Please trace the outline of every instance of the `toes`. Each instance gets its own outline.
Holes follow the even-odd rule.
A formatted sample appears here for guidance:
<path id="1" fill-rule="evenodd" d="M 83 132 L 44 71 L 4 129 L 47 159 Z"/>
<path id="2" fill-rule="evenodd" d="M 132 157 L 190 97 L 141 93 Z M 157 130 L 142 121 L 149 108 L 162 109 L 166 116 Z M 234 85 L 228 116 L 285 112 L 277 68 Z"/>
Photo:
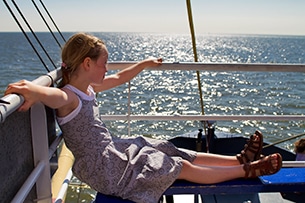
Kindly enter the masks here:
<path id="1" fill-rule="evenodd" d="M 276 169 L 278 166 L 279 165 L 278 160 L 278 154 L 272 154 L 271 157 L 272 157 L 271 162 L 274 169 Z"/>
<path id="2" fill-rule="evenodd" d="M 274 172 L 277 172 L 282 166 L 282 158 L 280 154 L 276 153 L 276 154 L 269 155 L 271 156 L 271 163 L 272 167 L 274 170 Z"/>

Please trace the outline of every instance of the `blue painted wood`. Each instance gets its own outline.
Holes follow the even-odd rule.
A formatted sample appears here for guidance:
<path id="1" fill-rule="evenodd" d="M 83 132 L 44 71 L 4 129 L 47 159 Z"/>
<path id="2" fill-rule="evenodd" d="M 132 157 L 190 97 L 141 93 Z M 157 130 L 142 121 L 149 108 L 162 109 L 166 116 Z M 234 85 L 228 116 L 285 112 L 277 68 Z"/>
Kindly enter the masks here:
<path id="1" fill-rule="evenodd" d="M 279 172 L 273 175 L 267 176 L 261 176 L 260 178 L 263 184 L 301 184 L 305 182 L 305 168 L 282 168 Z"/>
<path id="2" fill-rule="evenodd" d="M 271 176 L 266 176 L 260 177 L 268 180 L 268 183 L 262 181 L 258 178 L 254 179 L 238 179 L 224 182 L 216 184 L 198 184 L 185 181 L 178 180 L 170 187 L 165 191 L 164 195 L 191 194 L 195 194 L 203 196 L 208 195 L 215 195 L 219 194 L 223 195 L 242 194 L 251 194 L 263 192 L 305 192 L 305 168 L 282 168 L 278 173 Z M 98 194 L 96 199 L 96 203 L 108 202 L 111 203 L 131 203 L 131 201 L 122 199 L 115 197 L 103 195 L 99 193 Z"/>
<path id="3" fill-rule="evenodd" d="M 237 180 L 228 181 L 216 184 L 198 184 L 185 181 L 178 180 L 169 188 L 165 191 L 164 195 L 185 194 L 199 194 L 203 195 L 224 194 L 233 194 L 254 193 L 260 191 L 262 191 L 264 186 L 259 179 L 235 179 Z"/>

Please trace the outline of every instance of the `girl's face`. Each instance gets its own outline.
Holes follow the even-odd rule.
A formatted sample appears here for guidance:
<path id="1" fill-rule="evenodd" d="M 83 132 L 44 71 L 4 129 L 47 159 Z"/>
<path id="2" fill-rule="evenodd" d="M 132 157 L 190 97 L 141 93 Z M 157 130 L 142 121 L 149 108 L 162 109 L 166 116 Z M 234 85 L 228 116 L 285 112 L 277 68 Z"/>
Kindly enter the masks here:
<path id="1" fill-rule="evenodd" d="M 92 74 L 91 80 L 92 78 L 92 83 L 101 83 L 103 80 L 107 71 L 107 69 L 108 53 L 107 49 L 105 48 L 102 52 L 98 59 L 96 61 L 92 60 L 93 67 L 91 76 Z"/>

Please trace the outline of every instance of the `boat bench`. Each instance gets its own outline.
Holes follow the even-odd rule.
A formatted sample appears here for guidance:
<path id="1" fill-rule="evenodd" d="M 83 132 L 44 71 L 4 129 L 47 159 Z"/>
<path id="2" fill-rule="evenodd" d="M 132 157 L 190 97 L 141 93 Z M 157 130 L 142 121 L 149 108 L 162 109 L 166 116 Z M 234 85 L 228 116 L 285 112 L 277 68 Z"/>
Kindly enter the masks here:
<path id="1" fill-rule="evenodd" d="M 282 168 L 278 173 L 270 176 L 263 176 L 259 178 L 251 179 L 237 179 L 216 184 L 198 184 L 185 181 L 178 180 L 171 185 L 164 193 L 165 196 L 170 199 L 174 195 L 185 194 L 189 194 L 200 195 L 202 200 L 203 200 L 205 196 L 216 195 L 234 195 L 253 194 L 257 193 L 278 192 L 289 193 L 300 192 L 305 193 L 305 168 Z M 133 203 L 129 200 L 124 200 L 120 198 L 99 193 L 98 193 L 96 197 L 95 203 Z M 167 199 L 167 203 L 172 201 Z M 195 197 L 195 202 L 199 202 L 198 201 Z"/>

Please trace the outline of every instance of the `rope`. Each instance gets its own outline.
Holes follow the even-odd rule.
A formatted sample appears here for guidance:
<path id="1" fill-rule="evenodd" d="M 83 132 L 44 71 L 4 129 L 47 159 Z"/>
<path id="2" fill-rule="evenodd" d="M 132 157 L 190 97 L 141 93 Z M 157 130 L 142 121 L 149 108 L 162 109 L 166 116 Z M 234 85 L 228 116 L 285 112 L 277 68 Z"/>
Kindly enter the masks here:
<path id="1" fill-rule="evenodd" d="M 268 145 L 263 146 L 263 148 L 265 148 L 279 144 L 284 142 L 287 141 L 300 137 L 305 135 L 305 133 L 301 133 L 303 134 L 299 134 L 288 138 L 283 139 Z"/>
<path id="2" fill-rule="evenodd" d="M 53 64 L 55 70 L 57 68 L 55 64 L 50 56 L 40 41 L 36 34 L 33 30 L 32 28 L 23 14 L 19 8 L 17 4 L 14 0 L 10 1 L 13 3 L 16 9 L 19 13 L 25 23 L 30 30 L 32 34 L 41 48 L 44 52 L 47 57 L 52 64 Z M 50 71 L 50 70 L 46 68 L 48 71 L 49 73 Z"/>
<path id="3" fill-rule="evenodd" d="M 56 37 L 54 33 L 51 29 L 43 15 L 37 5 L 34 0 L 32 0 L 32 2 L 34 6 L 39 14 L 41 18 L 47 27 L 50 33 L 53 37 L 56 42 L 60 48 L 62 48 L 61 44 L 59 42 Z"/>
<path id="4" fill-rule="evenodd" d="M 130 117 L 131 113 L 131 83 L 129 80 L 128 85 L 128 134 L 129 138 L 131 135 L 131 131 L 130 129 L 131 125 L 131 121 Z"/>
<path id="5" fill-rule="evenodd" d="M 186 0 L 188 15 L 190 29 L 192 40 L 192 44 L 194 56 L 194 61 L 197 62 L 198 62 L 198 59 L 196 45 L 196 41 L 194 27 L 191 4 L 190 0 Z M 205 115 L 204 108 L 203 96 L 201 82 L 200 76 L 200 72 L 198 71 L 196 71 L 197 76 L 197 80 L 199 92 L 201 108 L 201 111 L 202 115 Z M 203 121 L 205 133 L 206 135 L 206 123 L 207 122 Z"/>
<path id="6" fill-rule="evenodd" d="M 60 35 L 62 38 L 65 43 L 66 41 L 64 37 L 56 24 L 49 12 L 44 4 L 42 0 L 40 0 L 40 2 L 44 9 L 47 14 L 55 27 L 57 31 Z"/>
<path id="7" fill-rule="evenodd" d="M 40 60 L 41 62 L 44 66 L 47 71 L 50 72 L 50 70 L 49 70 L 47 65 L 46 64 L 43 60 L 42 58 L 33 44 L 28 36 L 20 23 L 12 10 L 9 5 L 6 1 L 7 0 L 3 0 L 3 1 L 11 15 L 15 21 L 25 37 L 29 43 Z M 15 5 L 16 6 L 16 4 L 17 3 L 13 2 Z M 19 7 L 16 7 L 17 10 L 18 10 L 17 8 Z"/>

